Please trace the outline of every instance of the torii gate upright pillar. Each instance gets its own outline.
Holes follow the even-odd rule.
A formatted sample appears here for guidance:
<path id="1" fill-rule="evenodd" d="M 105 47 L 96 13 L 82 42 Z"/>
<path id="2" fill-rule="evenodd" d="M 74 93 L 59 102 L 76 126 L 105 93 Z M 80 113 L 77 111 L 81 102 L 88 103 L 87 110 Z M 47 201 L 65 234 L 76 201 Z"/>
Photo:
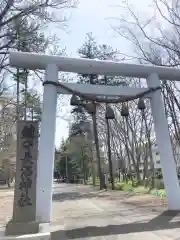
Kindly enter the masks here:
<path id="1" fill-rule="evenodd" d="M 168 204 L 168 209 L 171 210 L 180 210 L 180 188 L 178 179 L 177 175 L 176 166 L 174 159 L 169 132 L 168 127 L 168 122 L 166 118 L 164 107 L 164 104 L 162 99 L 161 92 L 162 91 L 158 90 L 152 93 L 151 92 L 151 97 L 150 99 L 153 118 L 156 136 L 158 147 L 160 154 L 160 161 L 162 168 L 163 178 L 167 196 Z M 159 78 L 157 74 L 151 74 L 147 79 L 147 83 L 148 87 L 156 87 L 160 86 L 160 82 Z"/>
<path id="2" fill-rule="evenodd" d="M 51 219 L 52 199 L 53 176 L 54 168 L 54 163 L 55 141 L 56 117 L 57 95 L 57 90 L 55 85 L 51 84 L 49 85 L 44 85 L 43 102 L 42 117 L 41 122 L 40 137 L 39 152 L 39 156 L 37 166 L 37 176 L 36 199 L 36 221 L 43 223 L 49 223 Z M 58 67 L 54 64 L 48 64 L 45 71 L 45 81 L 49 81 L 56 82 L 58 81 Z"/>

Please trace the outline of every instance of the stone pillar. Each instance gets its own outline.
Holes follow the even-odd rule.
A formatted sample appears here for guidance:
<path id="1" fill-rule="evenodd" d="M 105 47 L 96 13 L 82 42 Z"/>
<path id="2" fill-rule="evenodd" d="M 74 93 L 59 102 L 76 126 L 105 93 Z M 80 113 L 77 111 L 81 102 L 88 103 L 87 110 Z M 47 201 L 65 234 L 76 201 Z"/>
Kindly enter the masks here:
<path id="1" fill-rule="evenodd" d="M 164 183 L 167 194 L 168 205 L 168 209 L 171 210 L 180 210 L 180 190 L 179 183 L 177 175 L 176 166 L 174 159 L 168 128 L 168 124 L 167 119 L 165 113 L 164 106 L 160 90 L 157 90 L 151 94 L 151 100 L 150 98 L 151 103 L 152 113 L 154 121 L 154 125 L 155 129 L 157 142 L 160 154 L 160 158 L 162 169 Z M 158 74 L 153 74 L 147 79 L 147 83 L 148 87 L 156 87 L 160 86 L 160 81 L 157 75 Z"/>
<path id="2" fill-rule="evenodd" d="M 6 235 L 15 235 L 35 233 L 39 232 L 39 226 L 36 222 L 36 172 L 37 166 L 38 144 L 38 139 L 39 135 L 38 128 L 38 123 L 33 121 L 19 121 L 17 128 L 17 142 L 16 165 L 16 170 L 15 183 L 14 196 L 13 213 L 12 220 L 9 221 L 6 227 Z"/>
<path id="3" fill-rule="evenodd" d="M 39 154 L 37 174 L 37 186 L 36 193 L 37 197 L 36 202 L 36 218 L 38 222 L 45 223 L 49 223 L 51 219 L 52 196 L 53 174 L 54 166 L 55 144 L 55 139 L 56 117 L 57 93 L 56 87 L 52 84 L 48 84 L 44 86 L 43 103 L 43 109 L 42 114 L 40 135 Z M 58 79 L 58 70 L 57 66 L 52 64 L 47 66 L 45 76 L 45 81 L 52 81 L 56 82 Z"/>

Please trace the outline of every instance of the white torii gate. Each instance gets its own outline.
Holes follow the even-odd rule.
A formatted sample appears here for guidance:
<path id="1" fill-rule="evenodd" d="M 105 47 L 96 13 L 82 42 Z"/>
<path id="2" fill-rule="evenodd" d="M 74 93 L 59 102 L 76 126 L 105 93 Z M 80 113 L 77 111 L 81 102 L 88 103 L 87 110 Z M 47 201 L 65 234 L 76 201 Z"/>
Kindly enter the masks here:
<path id="1" fill-rule="evenodd" d="M 174 80 L 179 81 L 180 79 L 180 69 L 152 66 L 121 63 L 109 61 L 101 61 L 85 59 L 80 59 L 55 56 L 41 55 L 32 53 L 12 52 L 10 54 L 10 63 L 12 67 L 34 70 L 38 69 L 45 70 L 45 81 L 49 81 L 49 84 L 44 84 L 43 107 L 40 136 L 39 153 L 37 176 L 37 190 L 36 211 L 37 221 L 42 222 L 50 222 L 51 218 L 52 194 L 53 176 L 54 160 L 55 138 L 57 94 L 70 94 L 69 92 L 56 84 L 58 80 L 58 71 L 92 74 L 96 74 L 110 76 L 124 76 L 131 77 L 146 78 L 148 87 L 160 87 L 160 79 Z M 180 189 L 177 174 L 168 128 L 168 123 L 165 115 L 164 106 L 160 90 L 154 92 L 147 95 L 150 99 L 156 135 L 158 147 L 159 147 L 164 182 L 167 193 L 168 209 L 173 210 L 180 210 Z M 148 88 L 135 88 L 92 85 L 82 84 L 64 83 L 64 85 L 74 90 L 84 94 L 110 97 L 125 96 L 131 96 L 145 91 Z"/>

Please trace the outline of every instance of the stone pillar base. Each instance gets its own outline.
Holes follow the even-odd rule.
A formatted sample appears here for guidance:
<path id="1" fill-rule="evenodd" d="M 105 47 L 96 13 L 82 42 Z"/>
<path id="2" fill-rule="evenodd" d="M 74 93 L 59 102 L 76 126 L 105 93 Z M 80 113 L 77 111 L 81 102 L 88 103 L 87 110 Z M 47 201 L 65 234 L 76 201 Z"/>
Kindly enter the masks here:
<path id="1" fill-rule="evenodd" d="M 26 235 L 6 236 L 2 233 L 4 232 L 1 232 L 0 236 L 0 240 L 20 240 L 18 239 L 25 240 L 49 240 L 51 239 L 51 235 L 50 232 L 44 233 L 29 234 L 27 235 L 26 233 Z"/>
<path id="2" fill-rule="evenodd" d="M 6 236 L 11 235 L 11 236 L 14 235 L 19 235 L 32 234 L 39 233 L 39 223 L 35 221 L 31 222 L 23 222 L 25 223 L 21 222 L 14 222 L 11 220 L 7 223 L 5 233 Z"/>

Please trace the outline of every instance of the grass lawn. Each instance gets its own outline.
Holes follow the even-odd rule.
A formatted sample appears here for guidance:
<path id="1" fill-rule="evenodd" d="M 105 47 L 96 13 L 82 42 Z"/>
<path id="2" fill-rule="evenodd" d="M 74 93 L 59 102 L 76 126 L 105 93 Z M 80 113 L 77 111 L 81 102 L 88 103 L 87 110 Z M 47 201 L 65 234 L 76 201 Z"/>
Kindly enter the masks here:
<path id="1" fill-rule="evenodd" d="M 131 181 L 127 182 L 129 183 L 124 182 L 120 182 L 116 180 L 115 181 L 115 190 L 123 191 L 127 192 L 131 192 L 135 194 L 148 194 L 156 196 L 163 198 L 167 197 L 166 196 L 166 192 L 165 189 L 151 189 L 151 190 L 143 185 L 141 185 L 133 186 Z M 96 186 L 100 185 L 99 184 L 99 179 L 96 179 Z M 92 184 L 92 179 L 89 179 L 89 184 Z M 108 188 L 111 188 L 111 186 L 112 185 L 108 184 Z"/>

